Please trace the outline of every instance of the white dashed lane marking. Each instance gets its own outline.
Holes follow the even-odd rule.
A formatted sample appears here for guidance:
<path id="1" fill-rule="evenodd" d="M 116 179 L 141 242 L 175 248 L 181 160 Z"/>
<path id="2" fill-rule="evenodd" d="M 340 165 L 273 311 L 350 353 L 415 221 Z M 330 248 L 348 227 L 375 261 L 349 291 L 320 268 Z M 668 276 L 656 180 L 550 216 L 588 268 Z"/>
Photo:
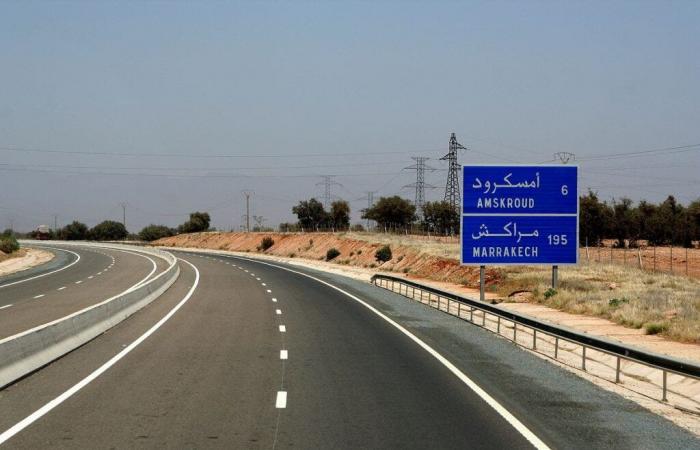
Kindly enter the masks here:
<path id="1" fill-rule="evenodd" d="M 37 299 L 45 296 L 45 294 L 40 294 L 35 296 L 32 298 Z"/>
<path id="2" fill-rule="evenodd" d="M 66 287 L 64 286 L 57 289 L 59 291 L 66 289 Z"/>
<path id="3" fill-rule="evenodd" d="M 279 331 L 283 333 L 287 332 L 286 331 L 286 326 L 284 325 L 279 325 Z"/>
<path id="4" fill-rule="evenodd" d="M 288 358 L 288 350 L 280 350 L 280 359 L 283 360 L 287 360 Z"/>
<path id="5" fill-rule="evenodd" d="M 14 305 L 10 304 L 7 304 L 9 305 L 0 306 L 0 310 L 11 307 L 12 306 Z"/>
<path id="6" fill-rule="evenodd" d="M 287 392 L 285 391 L 278 391 L 277 395 L 276 404 L 276 408 L 281 409 L 286 408 L 287 400 Z"/>
<path id="7" fill-rule="evenodd" d="M 277 298 L 272 298 L 272 302 L 276 302 L 275 303 L 277 302 Z"/>
<path id="8" fill-rule="evenodd" d="M 89 276 L 88 279 L 93 279 L 93 276 Z"/>
<path id="9" fill-rule="evenodd" d="M 269 289 L 265 290 L 268 292 L 266 293 L 270 293 L 273 292 Z"/>
<path id="10" fill-rule="evenodd" d="M 276 309 L 276 313 L 277 315 L 281 315 L 282 313 L 283 312 L 279 309 Z"/>
<path id="11" fill-rule="evenodd" d="M 75 284 L 81 284 L 82 282 L 82 280 L 78 280 L 80 281 L 76 281 Z"/>

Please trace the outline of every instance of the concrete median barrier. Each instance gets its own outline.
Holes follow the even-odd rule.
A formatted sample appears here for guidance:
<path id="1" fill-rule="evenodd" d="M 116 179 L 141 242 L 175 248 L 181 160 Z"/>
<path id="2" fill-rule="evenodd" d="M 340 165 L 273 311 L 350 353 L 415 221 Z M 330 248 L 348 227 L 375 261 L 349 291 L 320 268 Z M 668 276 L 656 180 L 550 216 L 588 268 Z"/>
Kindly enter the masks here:
<path id="1" fill-rule="evenodd" d="M 93 339 L 119 323 L 151 302 L 167 290 L 178 278 L 180 269 L 174 256 L 166 252 L 150 250 L 143 253 L 152 253 L 169 261 L 169 267 L 157 276 L 142 284 L 97 304 L 76 312 L 60 319 L 53 321 L 4 339 L 0 340 L 0 388 L 5 386 L 36 370 Z"/>

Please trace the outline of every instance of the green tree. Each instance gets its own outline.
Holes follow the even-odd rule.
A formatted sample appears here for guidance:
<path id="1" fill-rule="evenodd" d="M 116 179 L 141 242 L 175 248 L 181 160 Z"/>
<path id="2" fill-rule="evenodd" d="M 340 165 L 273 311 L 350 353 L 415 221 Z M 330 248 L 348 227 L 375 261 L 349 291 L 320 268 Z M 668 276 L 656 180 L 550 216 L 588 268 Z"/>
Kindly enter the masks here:
<path id="1" fill-rule="evenodd" d="M 297 217 L 299 226 L 307 230 L 312 230 L 326 225 L 328 221 L 328 214 L 325 210 L 322 203 L 314 198 L 312 198 L 307 201 L 300 201 L 299 204 L 293 207 L 292 211 Z"/>
<path id="2" fill-rule="evenodd" d="M 411 202 L 398 196 L 382 197 L 370 208 L 363 210 L 363 214 L 362 218 L 373 220 L 384 227 L 404 227 L 409 225 L 416 220 L 415 207 Z"/>
<path id="3" fill-rule="evenodd" d="M 611 228 L 613 213 L 612 209 L 604 202 L 600 201 L 596 193 L 589 191 L 587 195 L 580 197 L 579 216 L 579 221 L 580 233 L 579 231 L 580 244 L 598 245 L 604 237 L 608 236 Z"/>
<path id="4" fill-rule="evenodd" d="M 110 220 L 106 220 L 96 225 L 96 226 L 89 230 L 87 237 L 91 240 L 105 241 L 116 240 L 122 240 L 126 238 L 128 234 L 127 230 L 122 223 Z"/>
<path id="5" fill-rule="evenodd" d="M 201 212 L 197 211 L 190 214 L 190 219 L 179 226 L 178 229 L 181 233 L 190 233 L 201 232 L 209 230 L 210 222 L 210 215 L 206 212 Z"/>
<path id="6" fill-rule="evenodd" d="M 58 238 L 64 240 L 83 240 L 87 239 L 88 233 L 88 228 L 85 224 L 78 221 L 74 221 L 67 225 L 58 231 Z"/>
<path id="7" fill-rule="evenodd" d="M 638 210 L 634 208 L 632 200 L 628 198 L 623 198 L 618 201 L 613 201 L 613 219 L 611 225 L 612 236 L 617 240 L 617 247 L 621 248 L 625 248 L 625 241 L 628 239 L 631 247 L 636 246 L 636 241 L 639 235 L 639 222 L 637 218 Z"/>
<path id="8" fill-rule="evenodd" d="M 433 231 L 446 234 L 450 232 L 458 231 L 460 227 L 459 218 L 459 213 L 448 201 L 436 201 L 434 202 L 425 202 L 423 209 L 423 223 L 426 228 Z"/>
<path id="9" fill-rule="evenodd" d="M 139 233 L 138 238 L 144 241 L 154 241 L 166 237 L 173 236 L 176 231 L 164 225 L 150 224 L 142 229 Z"/>
<path id="10" fill-rule="evenodd" d="M 350 206 L 348 202 L 343 200 L 337 200 L 331 204 L 331 210 L 329 215 L 329 219 L 333 227 L 344 230 L 349 228 L 350 220 Z"/>

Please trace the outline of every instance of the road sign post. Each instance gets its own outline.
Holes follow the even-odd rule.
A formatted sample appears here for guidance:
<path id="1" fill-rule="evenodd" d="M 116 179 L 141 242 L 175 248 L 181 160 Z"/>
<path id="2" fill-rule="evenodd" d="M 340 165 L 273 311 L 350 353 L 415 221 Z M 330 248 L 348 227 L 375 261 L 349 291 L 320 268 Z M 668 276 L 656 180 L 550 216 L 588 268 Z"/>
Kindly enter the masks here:
<path id="1" fill-rule="evenodd" d="M 461 223 L 461 264 L 480 266 L 481 289 L 483 300 L 484 265 L 534 265 L 541 264 L 552 265 L 552 284 L 556 289 L 558 265 L 574 264 L 578 263 L 578 167 L 557 165 L 543 166 L 527 166 L 521 165 L 505 166 L 476 165 L 463 167 L 463 187 Z"/>

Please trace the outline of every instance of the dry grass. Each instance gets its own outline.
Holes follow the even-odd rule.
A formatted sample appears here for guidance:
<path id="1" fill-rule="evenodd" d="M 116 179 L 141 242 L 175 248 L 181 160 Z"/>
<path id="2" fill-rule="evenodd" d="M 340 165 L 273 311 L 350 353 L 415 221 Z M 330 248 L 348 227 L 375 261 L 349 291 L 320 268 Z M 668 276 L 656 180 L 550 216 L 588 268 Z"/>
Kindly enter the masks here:
<path id="1" fill-rule="evenodd" d="M 459 254 L 460 250 L 459 237 L 433 237 L 429 238 L 425 236 L 406 235 L 363 232 L 345 232 L 338 233 L 339 237 L 380 244 L 384 244 L 392 246 L 403 246 L 413 248 L 429 255 L 447 258 L 456 259 L 460 258 Z"/>
<path id="2" fill-rule="evenodd" d="M 555 295 L 545 296 L 551 282 L 551 269 L 547 267 L 513 267 L 501 268 L 503 280 L 492 288 L 505 299 L 514 292 L 527 291 L 532 292 L 532 300 L 553 308 L 568 312 L 603 317 L 620 324 L 635 328 L 644 328 L 648 334 L 659 334 L 677 341 L 700 343 L 700 282 L 694 279 L 664 274 L 651 274 L 632 268 L 616 265 L 599 264 L 564 267 L 559 269 L 559 286 Z"/>

